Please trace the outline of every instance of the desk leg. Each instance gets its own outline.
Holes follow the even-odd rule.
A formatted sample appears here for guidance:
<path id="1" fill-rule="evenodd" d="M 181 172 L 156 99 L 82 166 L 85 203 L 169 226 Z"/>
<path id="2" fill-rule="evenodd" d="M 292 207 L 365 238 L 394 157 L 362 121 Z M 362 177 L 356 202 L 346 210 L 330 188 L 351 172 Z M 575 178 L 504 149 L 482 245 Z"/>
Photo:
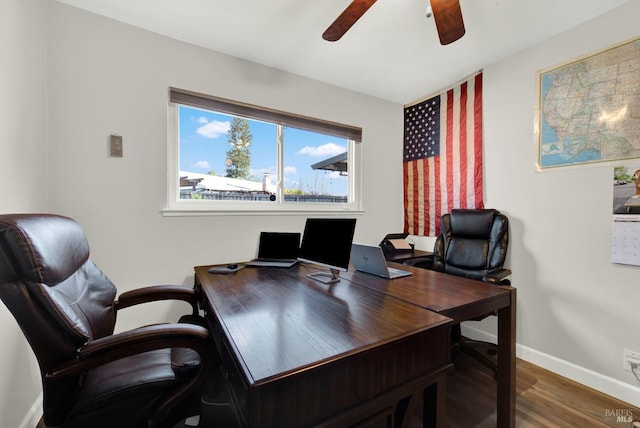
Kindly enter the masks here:
<path id="1" fill-rule="evenodd" d="M 394 428 L 413 428 L 417 427 L 428 428 L 446 428 L 446 372 L 438 375 L 433 383 L 398 402 L 395 412 Z"/>
<path id="2" fill-rule="evenodd" d="M 423 420 L 423 428 L 444 428 L 446 425 L 446 375 L 440 375 L 435 383 L 425 388 L 423 395 L 423 410 L 422 414 Z"/>
<path id="3" fill-rule="evenodd" d="M 510 305 L 498 311 L 498 362 L 497 385 L 497 428 L 509 428 L 515 426 L 515 402 L 516 368 L 515 348 L 516 342 L 516 288 L 507 287 L 510 291 Z"/>

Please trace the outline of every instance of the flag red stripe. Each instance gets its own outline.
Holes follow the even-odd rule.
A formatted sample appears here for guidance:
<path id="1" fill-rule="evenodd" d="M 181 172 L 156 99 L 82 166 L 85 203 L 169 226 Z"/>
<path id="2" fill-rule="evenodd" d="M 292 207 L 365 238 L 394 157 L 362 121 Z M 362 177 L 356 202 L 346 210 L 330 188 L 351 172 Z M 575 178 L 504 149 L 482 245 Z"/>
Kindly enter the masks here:
<path id="1" fill-rule="evenodd" d="M 459 204 L 460 208 L 468 208 L 467 193 L 468 184 L 467 180 L 468 164 L 468 160 L 464 154 L 467 153 L 467 107 L 468 99 L 467 88 L 468 84 L 465 82 L 461 85 L 460 98 L 460 103 L 459 119 L 460 123 L 459 127 L 460 131 L 459 142 L 459 151 L 460 155 L 459 159 L 458 174 L 460 178 L 459 197 Z"/>
<path id="2" fill-rule="evenodd" d="M 421 220 L 419 204 L 420 194 L 420 186 L 423 184 L 419 182 L 419 176 L 418 165 L 419 161 L 413 161 L 411 167 L 412 165 L 412 174 L 413 180 L 412 184 L 413 194 L 412 196 L 413 200 L 413 228 L 417 233 L 420 229 L 420 222 Z"/>
<path id="3" fill-rule="evenodd" d="M 432 159 L 433 165 L 433 173 L 430 174 L 430 177 L 434 177 L 432 186 L 430 182 L 430 188 L 434 193 L 432 199 L 434 203 L 432 207 L 431 205 L 426 213 L 425 217 L 429 219 L 430 224 L 437 234 L 439 230 L 439 223 L 434 219 L 438 219 L 441 214 L 442 200 L 442 183 L 441 162 L 441 156 L 437 156 Z"/>
<path id="4" fill-rule="evenodd" d="M 431 217 L 424 214 L 427 213 L 434 208 L 431 206 L 431 202 L 435 195 L 434 189 L 430 186 L 430 182 L 429 178 L 431 173 L 432 168 L 431 164 L 433 161 L 433 157 L 428 159 L 424 159 L 423 168 L 423 182 L 422 184 L 424 188 L 424 212 L 422 213 L 422 217 L 424 222 L 423 235 L 429 235 L 430 231 L 433 226 Z"/>
<path id="5" fill-rule="evenodd" d="M 408 219 L 409 211 L 409 200 L 408 196 L 409 188 L 408 178 L 408 174 L 409 162 L 403 162 L 403 181 L 404 203 L 404 233 L 414 233 L 410 228 Z"/>
<path id="6" fill-rule="evenodd" d="M 454 194 L 451 190 L 453 189 L 454 172 L 454 153 L 453 148 L 454 126 L 454 90 L 452 89 L 447 91 L 446 118 L 446 136 L 444 140 L 446 145 L 446 173 L 446 186 L 445 191 L 446 195 L 446 205 L 443 207 L 446 213 L 454 204 Z M 436 216 L 439 218 L 441 214 Z"/>
<path id="7" fill-rule="evenodd" d="M 480 209 L 484 208 L 483 195 L 483 176 L 482 133 L 483 114 L 482 103 L 482 74 L 479 74 L 475 77 L 474 86 L 474 155 L 476 163 L 474 178 L 475 182 L 474 191 L 475 196 L 474 207 Z"/>

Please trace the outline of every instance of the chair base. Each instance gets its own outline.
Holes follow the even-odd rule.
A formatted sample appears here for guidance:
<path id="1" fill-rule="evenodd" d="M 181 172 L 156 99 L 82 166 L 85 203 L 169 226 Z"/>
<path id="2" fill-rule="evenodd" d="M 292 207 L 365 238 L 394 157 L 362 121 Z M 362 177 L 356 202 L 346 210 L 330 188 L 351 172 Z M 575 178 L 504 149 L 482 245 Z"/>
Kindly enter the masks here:
<path id="1" fill-rule="evenodd" d="M 487 345 L 488 347 L 485 352 L 489 355 L 497 355 L 497 346 L 493 343 L 477 341 L 472 340 L 462 336 L 457 344 L 460 350 L 473 358 L 487 368 L 492 371 L 494 379 L 497 379 L 497 364 L 490 358 L 482 352 L 476 349 L 472 344 L 478 344 Z"/>
<path id="2" fill-rule="evenodd" d="M 460 325 L 458 324 L 453 326 L 451 333 L 452 350 L 458 349 L 473 358 L 487 368 L 492 371 L 494 379 L 497 379 L 497 364 L 495 360 L 489 357 L 497 355 L 497 345 L 487 342 L 470 339 L 462 335 Z M 480 345 L 487 348 L 482 352 L 476 348 Z"/>
<path id="3" fill-rule="evenodd" d="M 220 365 L 214 365 L 210 370 L 201 392 L 199 408 L 197 413 L 199 417 L 197 422 L 195 418 L 188 418 L 172 426 L 171 428 L 191 428 L 195 426 L 202 428 L 215 427 L 236 428 L 238 426 L 234 411 L 229 398 L 225 376 Z M 193 425 L 196 421 L 198 425 Z"/>

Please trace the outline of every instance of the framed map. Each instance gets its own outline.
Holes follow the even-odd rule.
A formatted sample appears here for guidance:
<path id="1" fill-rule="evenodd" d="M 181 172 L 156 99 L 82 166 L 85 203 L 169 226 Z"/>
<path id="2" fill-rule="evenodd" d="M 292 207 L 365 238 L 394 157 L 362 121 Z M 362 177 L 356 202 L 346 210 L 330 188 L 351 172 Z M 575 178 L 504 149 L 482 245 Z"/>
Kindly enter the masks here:
<path id="1" fill-rule="evenodd" d="M 538 163 L 539 168 L 546 168 L 634 158 L 640 157 L 640 37 L 639 37 L 563 65 L 538 72 L 539 102 L 537 124 L 539 158 Z"/>

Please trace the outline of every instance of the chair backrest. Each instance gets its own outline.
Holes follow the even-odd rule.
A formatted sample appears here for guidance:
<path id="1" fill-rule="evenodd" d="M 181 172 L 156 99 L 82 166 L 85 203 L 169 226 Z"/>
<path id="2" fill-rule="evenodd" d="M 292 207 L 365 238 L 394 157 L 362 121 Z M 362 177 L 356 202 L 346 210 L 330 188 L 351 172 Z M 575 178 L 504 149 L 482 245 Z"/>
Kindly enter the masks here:
<path id="1" fill-rule="evenodd" d="M 488 274 L 503 267 L 507 252 L 509 238 L 508 225 L 508 218 L 495 209 L 455 209 L 441 217 L 441 233 L 438 237 L 434 246 L 434 255 L 433 268 L 437 270 L 460 276 L 476 279 L 484 280 Z"/>
<path id="2" fill-rule="evenodd" d="M 13 214 L 0 216 L 0 297 L 15 318 L 34 352 L 39 363 L 43 385 L 44 411 L 48 421 L 61 420 L 73 401 L 81 383 L 80 379 L 72 378 L 54 382 L 45 375 L 54 367 L 75 357 L 79 347 L 93 339 L 112 334 L 115 326 L 115 311 L 113 305 L 116 293 L 115 285 L 89 260 L 89 246 L 83 231 L 75 221 L 66 217 L 44 214 Z"/>

